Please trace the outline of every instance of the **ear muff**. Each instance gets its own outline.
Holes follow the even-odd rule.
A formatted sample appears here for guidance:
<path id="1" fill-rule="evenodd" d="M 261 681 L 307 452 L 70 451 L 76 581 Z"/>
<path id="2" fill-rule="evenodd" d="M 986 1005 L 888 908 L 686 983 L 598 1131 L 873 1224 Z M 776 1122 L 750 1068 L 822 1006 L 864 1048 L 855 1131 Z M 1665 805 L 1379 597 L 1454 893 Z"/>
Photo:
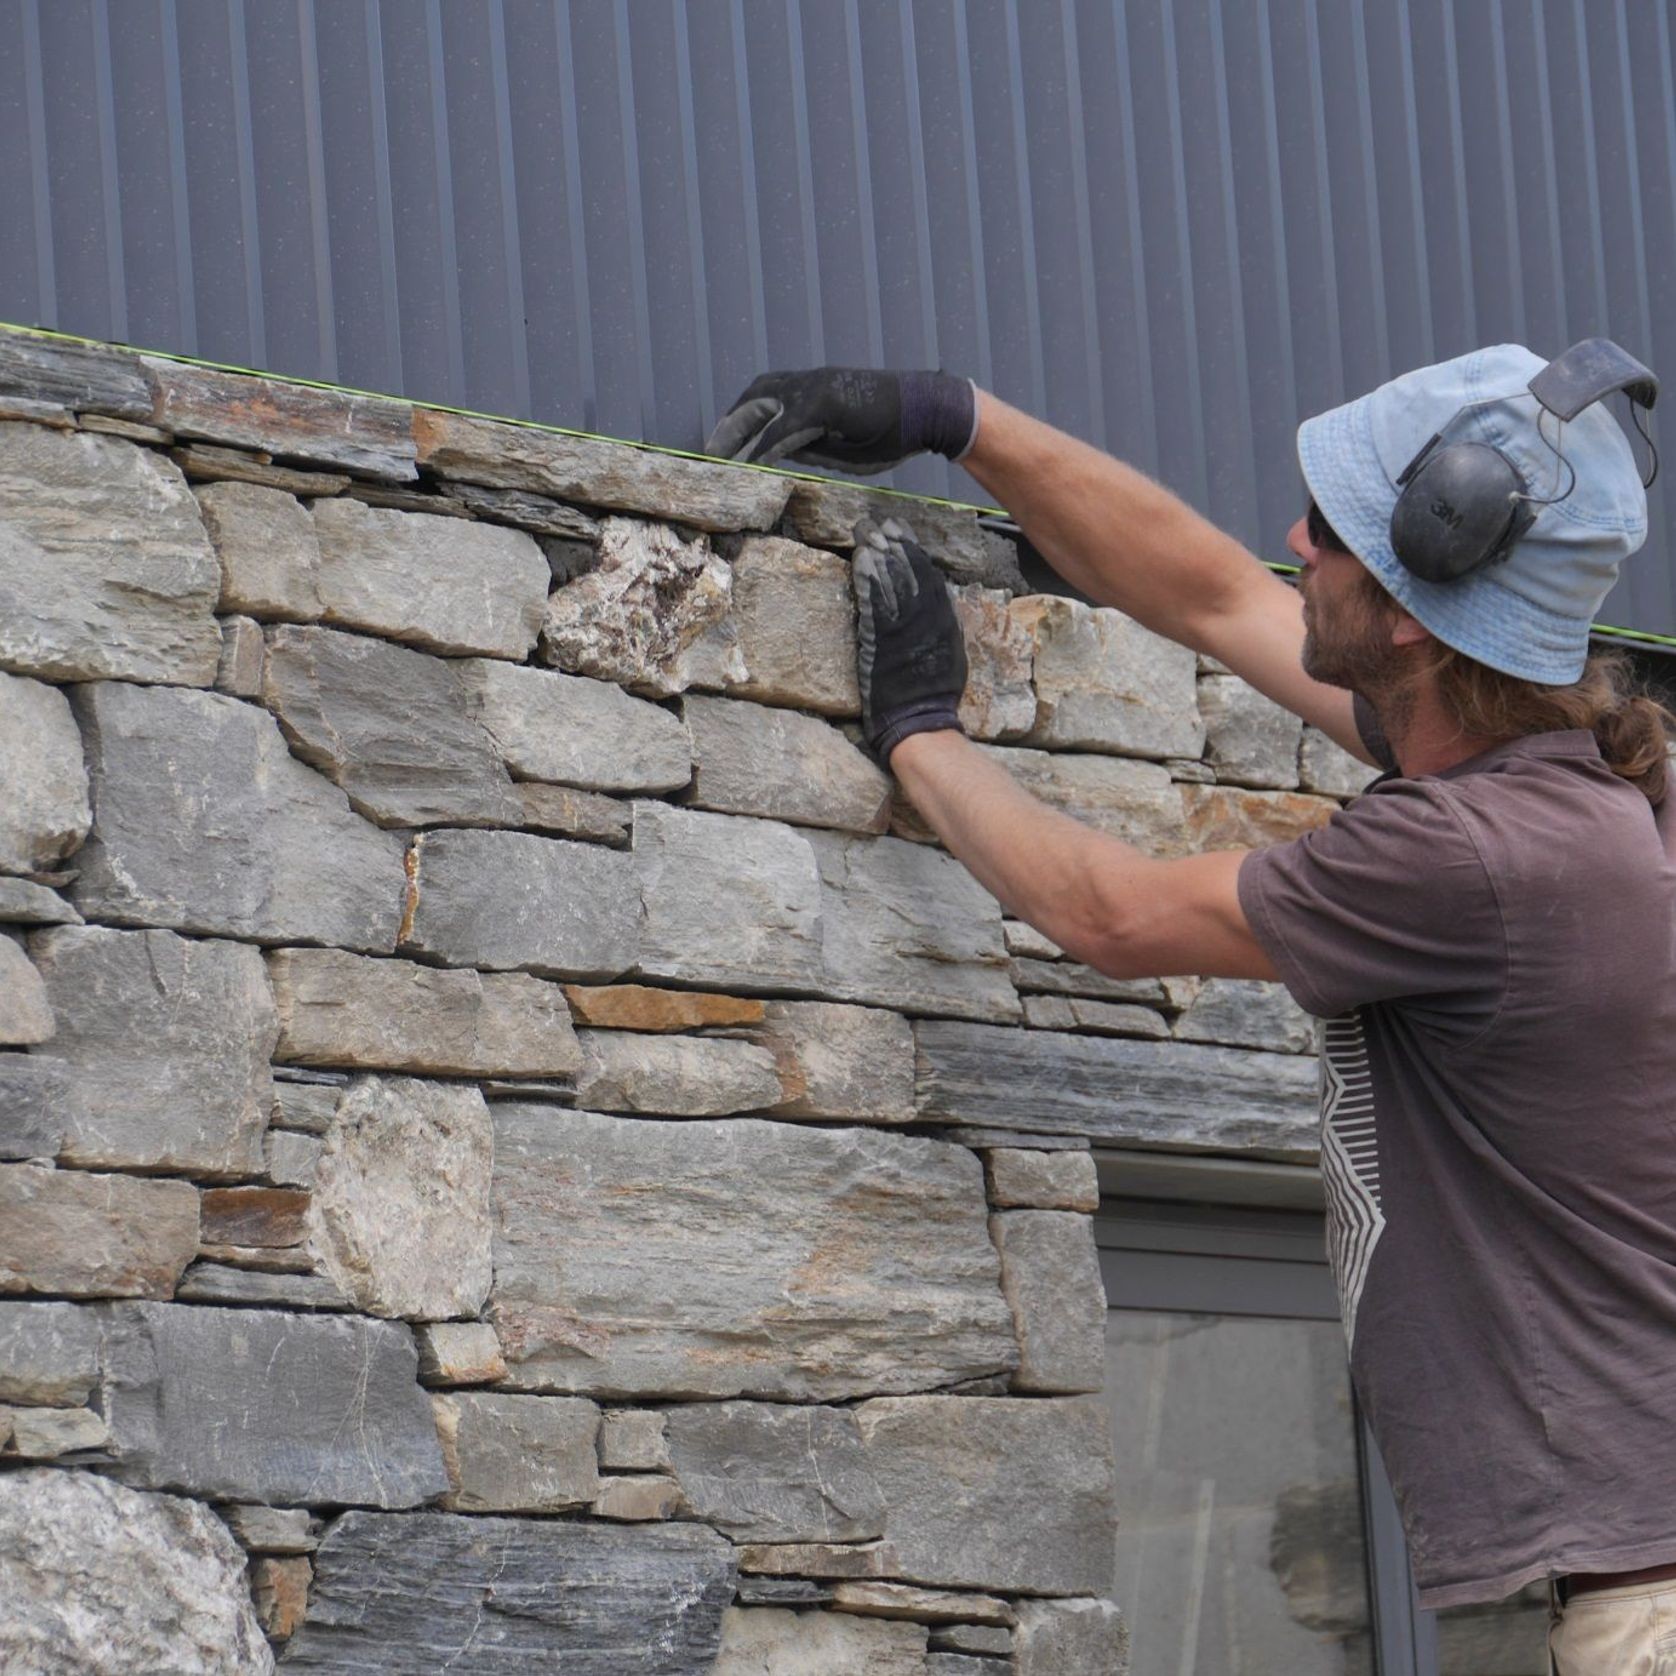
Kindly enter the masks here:
<path id="1" fill-rule="evenodd" d="M 1390 535 L 1393 553 L 1411 574 L 1433 583 L 1450 583 L 1504 558 L 1534 522 L 1535 510 L 1520 472 L 1501 451 L 1483 442 L 1464 442 L 1441 446 L 1441 432 L 1428 441 L 1397 480 L 1401 491 L 1392 514 Z"/>

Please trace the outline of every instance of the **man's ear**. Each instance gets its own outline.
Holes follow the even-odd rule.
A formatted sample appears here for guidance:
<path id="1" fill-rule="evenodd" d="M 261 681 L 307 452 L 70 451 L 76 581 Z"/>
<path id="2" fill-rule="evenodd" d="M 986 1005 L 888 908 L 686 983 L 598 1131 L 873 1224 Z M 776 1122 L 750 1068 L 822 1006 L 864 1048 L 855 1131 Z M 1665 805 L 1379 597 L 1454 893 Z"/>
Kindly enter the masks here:
<path id="1" fill-rule="evenodd" d="M 1391 631 L 1392 645 L 1396 647 L 1423 646 L 1432 642 L 1435 637 L 1416 618 L 1398 607 L 1394 617 Z"/>

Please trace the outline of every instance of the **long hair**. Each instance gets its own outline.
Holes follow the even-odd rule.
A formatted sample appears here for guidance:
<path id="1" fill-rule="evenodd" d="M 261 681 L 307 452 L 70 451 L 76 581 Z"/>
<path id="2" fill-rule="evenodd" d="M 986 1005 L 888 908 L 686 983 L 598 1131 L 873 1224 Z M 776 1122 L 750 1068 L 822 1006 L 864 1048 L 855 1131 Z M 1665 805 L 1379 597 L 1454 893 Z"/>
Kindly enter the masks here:
<path id="1" fill-rule="evenodd" d="M 1626 654 L 1617 651 L 1591 654 L 1580 679 L 1570 685 L 1547 686 L 1504 674 L 1440 644 L 1432 668 L 1437 677 L 1439 699 L 1469 736 L 1503 740 L 1542 732 L 1586 728 L 1595 735 L 1602 757 L 1613 772 L 1636 786 L 1656 808 L 1663 801 L 1672 776 L 1671 751 L 1676 735 L 1676 716 L 1644 687 Z"/>

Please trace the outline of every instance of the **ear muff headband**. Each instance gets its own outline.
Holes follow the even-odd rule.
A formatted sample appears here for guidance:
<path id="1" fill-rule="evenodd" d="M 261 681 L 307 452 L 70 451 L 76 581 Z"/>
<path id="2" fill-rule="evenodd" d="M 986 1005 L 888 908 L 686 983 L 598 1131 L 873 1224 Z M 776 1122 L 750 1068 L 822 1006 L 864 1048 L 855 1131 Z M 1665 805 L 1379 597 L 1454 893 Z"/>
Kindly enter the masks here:
<path id="1" fill-rule="evenodd" d="M 1518 468 L 1498 447 L 1479 441 L 1445 444 L 1443 440 L 1463 415 L 1486 402 L 1466 404 L 1414 456 L 1397 480 L 1400 492 L 1392 513 L 1390 535 L 1393 553 L 1410 573 L 1429 582 L 1450 583 L 1506 558 L 1533 523 L 1540 507 L 1566 499 L 1575 486 L 1575 471 L 1543 429 L 1544 415 L 1552 413 L 1562 426 L 1592 404 L 1621 389 L 1628 394 L 1638 431 L 1649 441 L 1639 410 L 1651 410 L 1657 395 L 1658 379 L 1643 365 L 1612 341 L 1596 337 L 1573 346 L 1534 376 L 1526 387 L 1539 404 L 1538 432 L 1571 475 L 1562 493 L 1545 497 L 1533 495 Z M 1647 486 L 1657 472 L 1657 453 L 1653 451 Z"/>

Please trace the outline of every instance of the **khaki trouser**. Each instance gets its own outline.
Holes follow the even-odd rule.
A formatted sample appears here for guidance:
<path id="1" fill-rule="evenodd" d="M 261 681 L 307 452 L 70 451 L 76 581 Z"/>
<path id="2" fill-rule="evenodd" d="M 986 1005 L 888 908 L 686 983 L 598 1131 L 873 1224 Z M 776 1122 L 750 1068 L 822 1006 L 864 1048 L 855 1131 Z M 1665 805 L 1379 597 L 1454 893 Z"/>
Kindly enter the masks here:
<path id="1" fill-rule="evenodd" d="M 1550 1607 L 1549 1648 L 1557 1676 L 1676 1676 L 1676 1580 L 1667 1580 L 1586 1591 L 1574 1595 L 1563 1605 Z"/>

